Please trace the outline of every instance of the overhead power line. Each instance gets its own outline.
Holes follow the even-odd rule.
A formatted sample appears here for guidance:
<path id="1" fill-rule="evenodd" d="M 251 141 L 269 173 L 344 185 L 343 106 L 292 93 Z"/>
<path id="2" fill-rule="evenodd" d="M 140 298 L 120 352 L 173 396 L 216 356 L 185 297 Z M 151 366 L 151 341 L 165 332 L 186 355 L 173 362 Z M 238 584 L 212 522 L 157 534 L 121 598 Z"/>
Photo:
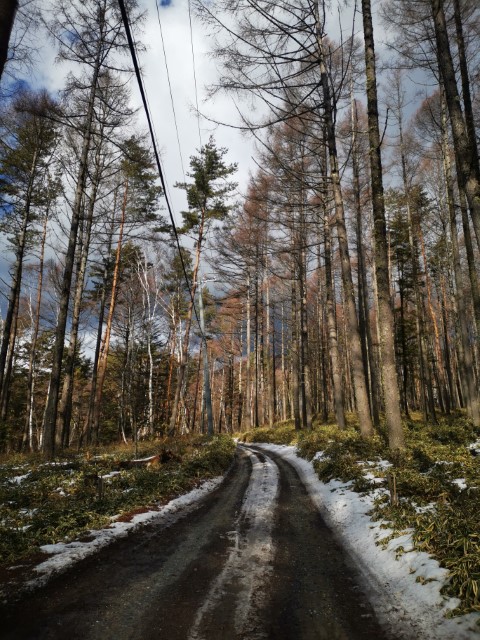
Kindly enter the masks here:
<path id="1" fill-rule="evenodd" d="M 181 246 L 173 214 L 173 210 L 168 196 L 166 180 L 162 169 L 152 122 L 142 78 L 137 58 L 135 46 L 131 31 L 124 0 L 118 0 L 130 52 L 138 84 L 151 138 L 157 168 L 164 194 L 165 199 L 182 267 L 184 277 L 197 321 L 200 324 L 193 293 L 188 276 Z"/>
<path id="2" fill-rule="evenodd" d="M 160 16 L 158 0 L 155 0 L 157 17 L 161 39 L 167 78 L 174 121 L 179 152 L 183 176 L 184 176 L 184 183 L 186 181 L 183 157 L 182 153 L 175 107 L 172 88 L 168 64 L 167 57 L 166 49 L 164 39 L 162 26 Z"/>
<path id="3" fill-rule="evenodd" d="M 192 18 L 191 11 L 191 0 L 188 0 L 188 12 L 189 20 L 190 38 L 192 58 L 193 72 L 194 84 L 196 107 L 196 115 L 198 132 L 200 147 L 202 146 L 201 132 L 200 127 L 200 120 L 198 98 L 198 93 L 196 71 L 196 65 L 193 38 Z"/>

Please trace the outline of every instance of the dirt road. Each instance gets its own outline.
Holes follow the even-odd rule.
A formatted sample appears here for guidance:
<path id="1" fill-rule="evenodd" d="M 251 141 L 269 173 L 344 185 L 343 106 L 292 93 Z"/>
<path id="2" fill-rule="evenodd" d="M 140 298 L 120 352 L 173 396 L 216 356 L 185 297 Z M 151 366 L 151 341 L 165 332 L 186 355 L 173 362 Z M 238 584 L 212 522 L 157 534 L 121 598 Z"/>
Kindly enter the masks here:
<path id="1" fill-rule="evenodd" d="M 0 638 L 12 640 L 36 639 L 41 640 L 154 640 L 259 640 L 382 640 L 386 636 L 377 623 L 373 612 L 347 559 L 311 502 L 295 470 L 275 455 L 240 446 L 235 462 L 225 482 L 184 518 L 168 527 L 151 525 L 84 561 L 14 607 L 1 611 Z"/>

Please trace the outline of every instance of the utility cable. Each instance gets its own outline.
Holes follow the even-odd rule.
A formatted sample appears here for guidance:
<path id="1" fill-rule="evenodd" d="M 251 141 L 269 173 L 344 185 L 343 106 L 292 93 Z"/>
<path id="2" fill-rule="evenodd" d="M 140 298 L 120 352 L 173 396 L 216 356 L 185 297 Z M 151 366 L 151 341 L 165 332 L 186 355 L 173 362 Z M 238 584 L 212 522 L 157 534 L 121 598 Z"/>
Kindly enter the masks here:
<path id="1" fill-rule="evenodd" d="M 158 172 L 163 190 L 166 203 L 181 262 L 183 273 L 198 324 L 200 324 L 199 315 L 198 315 L 193 293 L 188 276 L 181 246 L 173 214 L 173 210 L 167 192 L 167 186 L 161 164 L 153 128 L 152 120 L 149 110 L 145 91 L 134 44 L 124 0 L 118 0 L 122 18 L 127 38 L 128 45 L 132 59 L 145 113 L 146 115 Z"/>
<path id="2" fill-rule="evenodd" d="M 182 171 L 184 178 L 184 182 L 186 182 L 185 170 L 180 140 L 175 108 L 172 88 L 168 64 L 166 51 L 161 22 L 159 9 L 158 0 L 155 0 L 156 9 L 163 52 L 167 78 L 174 121 L 176 132 L 177 141 L 179 152 Z"/>
<path id="3" fill-rule="evenodd" d="M 196 72 L 195 51 L 194 52 L 193 35 L 192 21 L 191 8 L 191 0 L 188 0 L 188 9 L 189 21 L 190 37 L 192 58 L 193 72 L 194 84 L 196 107 L 196 112 L 197 124 L 200 147 L 202 146 L 202 141 L 200 127 L 200 120 L 198 98 L 198 92 Z"/>

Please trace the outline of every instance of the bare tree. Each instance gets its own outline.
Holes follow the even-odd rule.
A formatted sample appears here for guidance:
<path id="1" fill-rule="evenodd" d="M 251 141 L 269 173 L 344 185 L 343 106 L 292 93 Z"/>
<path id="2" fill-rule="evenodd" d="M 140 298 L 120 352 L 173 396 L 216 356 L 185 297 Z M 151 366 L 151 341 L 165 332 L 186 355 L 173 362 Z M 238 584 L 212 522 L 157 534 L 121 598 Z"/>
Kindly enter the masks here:
<path id="1" fill-rule="evenodd" d="M 4 0 L 0 5 L 0 79 L 1 79 L 8 54 L 8 48 L 11 34 L 15 17 L 18 7 L 18 0 Z"/>
<path id="2" fill-rule="evenodd" d="M 374 227 L 375 261 L 380 337 L 381 373 L 386 416 L 388 429 L 389 445 L 392 449 L 403 449 L 404 441 L 397 376 L 394 336 L 394 319 L 391 305 L 388 260 L 388 256 L 381 147 L 379 124 L 376 68 L 372 14 L 370 0 L 362 0 L 363 25 L 365 44 L 365 59 L 368 125 L 370 146 L 369 150 Z"/>

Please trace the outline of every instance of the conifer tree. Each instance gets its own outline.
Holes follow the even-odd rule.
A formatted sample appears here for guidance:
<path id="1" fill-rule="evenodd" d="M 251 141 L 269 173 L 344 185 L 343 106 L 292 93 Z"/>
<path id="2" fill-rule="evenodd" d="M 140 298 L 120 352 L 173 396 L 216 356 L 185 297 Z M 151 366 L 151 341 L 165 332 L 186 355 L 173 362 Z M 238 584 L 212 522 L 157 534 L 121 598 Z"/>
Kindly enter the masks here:
<path id="1" fill-rule="evenodd" d="M 175 431 L 179 406 L 182 390 L 184 384 L 195 295 L 197 288 L 200 262 L 203 245 L 214 220 L 222 220 L 226 217 L 231 207 L 228 203 L 228 198 L 236 188 L 237 184 L 229 181 L 229 177 L 236 171 L 237 164 L 226 164 L 224 159 L 227 153 L 227 148 L 218 148 L 212 136 L 209 141 L 201 148 L 196 156 L 191 156 L 190 161 L 191 172 L 187 174 L 192 180 L 191 182 L 177 183 L 177 187 L 185 190 L 187 196 L 188 210 L 182 212 L 183 222 L 182 233 L 192 232 L 196 233 L 195 256 L 192 279 L 190 290 L 191 296 L 185 322 L 185 329 L 177 376 L 176 390 L 173 403 L 169 429 L 171 433 Z"/>

